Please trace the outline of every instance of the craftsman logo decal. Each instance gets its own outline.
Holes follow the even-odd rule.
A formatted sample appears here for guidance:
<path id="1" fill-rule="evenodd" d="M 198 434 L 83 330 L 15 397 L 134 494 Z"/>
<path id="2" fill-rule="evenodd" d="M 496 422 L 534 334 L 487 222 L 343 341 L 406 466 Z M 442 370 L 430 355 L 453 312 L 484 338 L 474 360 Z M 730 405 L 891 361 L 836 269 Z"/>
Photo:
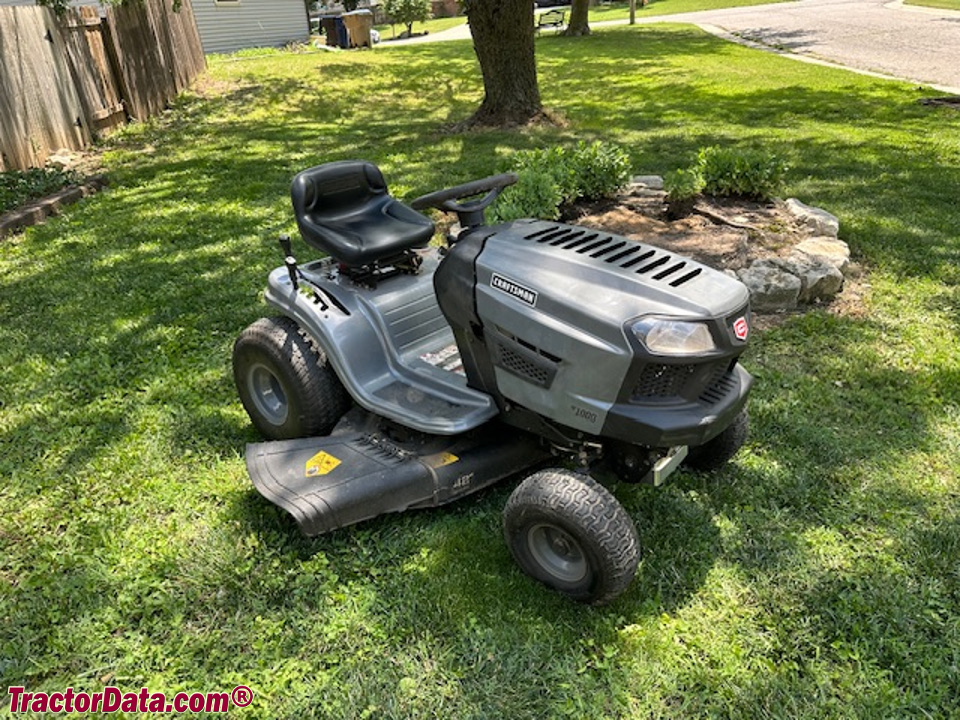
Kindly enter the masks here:
<path id="1" fill-rule="evenodd" d="M 745 317 L 739 317 L 733 324 L 733 330 L 735 335 L 738 340 L 745 341 L 749 333 L 749 328 L 748 323 Z"/>
<path id="2" fill-rule="evenodd" d="M 512 296 L 533 307 L 537 304 L 538 293 L 498 274 L 494 274 L 490 283 L 492 287 Z"/>
<path id="3" fill-rule="evenodd" d="M 341 464 L 341 460 L 323 451 L 316 454 L 308 460 L 305 465 L 305 477 L 321 476 L 326 475 L 332 471 Z"/>

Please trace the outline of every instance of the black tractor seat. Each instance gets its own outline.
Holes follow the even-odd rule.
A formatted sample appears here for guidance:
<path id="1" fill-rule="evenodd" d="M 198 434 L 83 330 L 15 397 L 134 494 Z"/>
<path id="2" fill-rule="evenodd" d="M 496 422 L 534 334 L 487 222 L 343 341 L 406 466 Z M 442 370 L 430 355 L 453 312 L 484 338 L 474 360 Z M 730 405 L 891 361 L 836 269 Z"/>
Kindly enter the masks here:
<path id="1" fill-rule="evenodd" d="M 382 173 L 374 164 L 364 161 L 338 161 L 310 168 L 295 175 L 291 189 L 292 201 L 298 226 L 303 239 L 312 246 L 328 254 L 348 267 L 363 267 L 393 260 L 416 248 L 425 246 L 434 234 L 434 223 L 428 218 L 390 196 Z"/>

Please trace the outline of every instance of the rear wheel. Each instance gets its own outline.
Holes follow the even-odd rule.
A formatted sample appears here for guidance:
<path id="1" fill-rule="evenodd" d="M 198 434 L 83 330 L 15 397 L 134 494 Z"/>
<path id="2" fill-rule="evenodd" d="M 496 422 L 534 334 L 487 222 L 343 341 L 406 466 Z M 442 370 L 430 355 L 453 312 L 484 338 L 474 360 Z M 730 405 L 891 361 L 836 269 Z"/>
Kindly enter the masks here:
<path id="1" fill-rule="evenodd" d="M 504 531 L 507 544 L 520 567 L 533 578 L 577 601 L 598 605 L 612 601 L 628 587 L 634 576 L 639 562 L 639 542 L 633 522 L 612 494 L 590 477 L 564 470 L 550 469 L 533 474 L 524 480 L 511 495 L 504 509 Z"/>
<path id="2" fill-rule="evenodd" d="M 271 440 L 289 439 L 327 434 L 349 407 L 350 399 L 336 374 L 327 362 L 324 354 L 292 318 L 280 317 L 259 319 L 244 330 L 234 345 L 233 358 L 234 377 L 241 401 L 253 423 L 264 437 Z"/>
<path id="3" fill-rule="evenodd" d="M 745 407 L 727 428 L 714 438 L 703 445 L 690 448 L 684 464 L 696 470 L 709 471 L 718 469 L 734 457 L 746 441 L 749 431 L 749 416 Z"/>

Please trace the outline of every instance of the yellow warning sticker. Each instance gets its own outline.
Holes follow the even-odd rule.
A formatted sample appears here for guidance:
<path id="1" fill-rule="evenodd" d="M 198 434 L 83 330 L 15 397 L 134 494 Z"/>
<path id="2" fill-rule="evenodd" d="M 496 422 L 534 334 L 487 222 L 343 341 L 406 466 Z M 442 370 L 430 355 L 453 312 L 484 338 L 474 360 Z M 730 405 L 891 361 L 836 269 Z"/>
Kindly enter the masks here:
<path id="1" fill-rule="evenodd" d="M 459 461 L 459 457 L 449 452 L 444 452 L 425 458 L 425 460 L 429 466 L 435 469 L 449 465 L 450 465 Z"/>
<path id="2" fill-rule="evenodd" d="M 309 477 L 328 474 L 341 464 L 341 460 L 322 450 L 316 454 L 307 461 L 305 467 L 305 476 Z"/>

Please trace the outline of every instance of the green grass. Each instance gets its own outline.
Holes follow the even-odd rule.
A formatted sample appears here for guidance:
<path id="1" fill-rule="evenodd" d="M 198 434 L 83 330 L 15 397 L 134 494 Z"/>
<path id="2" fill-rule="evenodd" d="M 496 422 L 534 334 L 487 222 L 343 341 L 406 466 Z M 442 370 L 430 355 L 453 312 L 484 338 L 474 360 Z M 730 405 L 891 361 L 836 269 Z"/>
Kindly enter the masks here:
<path id="1" fill-rule="evenodd" d="M 952 10 L 956 11 L 960 11 L 960 0 L 904 0 L 905 4 L 909 5 L 922 6 L 933 8 Z"/>
<path id="2" fill-rule="evenodd" d="M 257 698 L 243 717 L 282 718 L 828 718 L 953 717 L 960 692 L 960 244 L 960 114 L 920 104 L 916 87 L 798 63 L 731 44 L 684 26 L 602 30 L 580 41 L 545 36 L 537 44 L 544 101 L 569 119 L 567 127 L 458 134 L 441 129 L 469 115 L 483 95 L 471 44 L 448 43 L 377 53 L 284 55 L 211 64 L 207 95 L 187 94 L 159 119 L 129 127 L 106 144 L 111 187 L 0 248 L 0 683 L 40 690 L 213 690 L 249 684 Z M 607 609 L 580 608 L 536 586 L 515 568 L 500 538 L 500 512 L 511 482 L 445 509 L 385 517 L 314 540 L 302 539 L 289 518 L 257 497 L 246 476 L 242 447 L 257 439 L 238 402 L 230 375 L 230 346 L 242 327 L 268 312 L 260 295 L 268 271 L 282 261 L 274 237 L 294 229 L 287 192 L 292 174 L 314 163 L 361 156 L 380 163 L 395 193 L 407 197 L 495 172 L 513 150 L 581 140 L 621 142 L 639 174 L 689 165 L 701 145 L 766 146 L 789 157 L 788 193 L 836 212 L 868 282 L 862 313 L 843 317 L 822 309 L 757 334 L 744 362 L 755 375 L 752 440 L 731 466 L 712 475 L 680 474 L 664 489 L 622 486 L 615 492 L 637 522 L 645 558 L 632 589 Z"/>
<path id="3" fill-rule="evenodd" d="M 413 33 L 429 33 L 434 34 L 466 23 L 466 16 L 453 17 L 436 18 L 423 22 L 414 22 L 413 29 Z M 403 24 L 392 24 L 375 25 L 384 40 L 389 39 L 405 31 L 406 26 Z"/>
<path id="4" fill-rule="evenodd" d="M 0 214 L 13 210 L 27 202 L 41 198 L 65 187 L 80 182 L 82 178 L 79 174 L 73 171 L 66 171 L 54 168 L 32 168 L 24 171 L 14 170 L 0 172 Z"/>
<path id="5" fill-rule="evenodd" d="M 766 4 L 779 1 L 785 2 L 789 0 L 652 0 L 645 6 L 638 0 L 636 8 L 636 16 L 639 20 L 644 17 L 709 10 Z M 607 5 L 597 5 L 590 8 L 589 17 L 590 22 L 597 22 L 611 20 L 621 20 L 629 17 L 629 2 L 612 2 Z M 952 0 L 942 0 L 948 3 Z"/>

